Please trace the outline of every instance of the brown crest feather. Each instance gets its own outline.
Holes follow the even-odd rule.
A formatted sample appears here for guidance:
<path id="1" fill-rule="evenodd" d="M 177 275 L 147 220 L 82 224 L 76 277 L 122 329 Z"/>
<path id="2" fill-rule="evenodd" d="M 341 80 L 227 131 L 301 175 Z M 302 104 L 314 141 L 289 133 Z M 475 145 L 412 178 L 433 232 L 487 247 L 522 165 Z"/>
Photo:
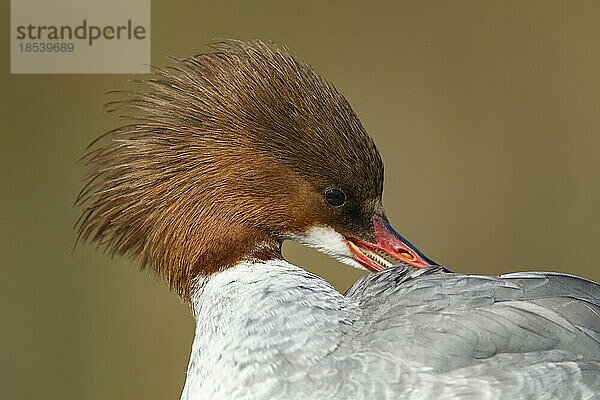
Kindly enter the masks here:
<path id="1" fill-rule="evenodd" d="M 357 204 L 381 196 L 383 180 L 383 167 L 377 149 L 343 96 L 305 64 L 290 56 L 285 50 L 256 41 L 248 43 L 228 41 L 211 46 L 214 51 L 175 61 L 170 67 L 156 69 L 153 77 L 142 82 L 146 89 L 127 93 L 124 99 L 112 104 L 134 121 L 106 134 L 112 141 L 90 151 L 84 158 L 89 173 L 76 203 L 84 208 L 77 225 L 81 241 L 93 241 L 113 254 L 130 255 L 162 277 L 185 299 L 189 298 L 194 277 L 219 271 L 243 259 L 280 257 L 279 241 L 282 234 L 303 231 L 314 224 L 331 223 L 324 215 L 322 191 L 328 184 L 355 191 Z"/>

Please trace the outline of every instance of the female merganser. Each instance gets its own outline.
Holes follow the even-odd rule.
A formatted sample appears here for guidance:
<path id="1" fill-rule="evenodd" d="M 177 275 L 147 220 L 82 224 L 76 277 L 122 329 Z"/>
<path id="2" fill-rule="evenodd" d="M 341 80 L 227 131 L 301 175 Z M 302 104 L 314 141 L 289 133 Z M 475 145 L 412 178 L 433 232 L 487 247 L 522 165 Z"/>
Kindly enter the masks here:
<path id="1" fill-rule="evenodd" d="M 344 97 L 306 65 L 279 48 L 261 43 L 228 42 L 216 45 L 210 53 L 175 61 L 173 66 L 157 70 L 141 92 L 132 92 L 116 107 L 136 117 L 134 122 L 110 132 L 113 141 L 87 154 L 88 180 L 78 200 L 85 208 L 78 225 L 81 239 L 94 241 L 113 254 L 128 254 L 162 277 L 191 306 L 197 323 L 182 399 L 600 399 L 600 286 L 584 279 L 555 273 L 518 273 L 494 277 L 453 274 L 433 262 L 391 228 L 382 206 L 383 164 L 375 145 Z M 375 272 L 358 281 L 344 296 L 320 278 L 283 260 L 280 246 L 286 238 L 311 246 L 349 265 Z"/>

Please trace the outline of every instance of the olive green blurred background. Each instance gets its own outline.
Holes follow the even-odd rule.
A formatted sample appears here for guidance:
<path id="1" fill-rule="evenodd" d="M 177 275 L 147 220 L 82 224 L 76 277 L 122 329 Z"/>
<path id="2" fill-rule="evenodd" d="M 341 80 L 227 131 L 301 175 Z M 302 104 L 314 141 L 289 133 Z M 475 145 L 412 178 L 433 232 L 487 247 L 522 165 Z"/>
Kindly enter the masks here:
<path id="1" fill-rule="evenodd" d="M 386 165 L 385 205 L 393 225 L 431 257 L 460 272 L 495 273 L 527 269 L 562 270 L 600 281 L 597 256 L 599 234 L 600 172 L 600 2 L 591 1 L 426 1 L 371 3 L 364 1 L 252 2 L 152 1 L 152 63 L 164 64 L 166 55 L 186 56 L 200 51 L 214 38 L 260 38 L 284 44 L 328 78 L 345 94 L 378 145 Z M 185 305 L 161 284 L 124 259 L 111 259 L 87 244 L 72 251 L 75 235 L 71 228 L 79 213 L 72 206 L 84 169 L 75 162 L 92 139 L 121 123 L 116 117 L 104 114 L 105 91 L 127 87 L 128 75 L 9 75 L 9 6 L 5 0 L 0 9 L 2 60 L 0 67 L 1 162 L 0 319 L 0 399 L 178 399 L 184 379 L 194 323 Z M 310 267 L 344 291 L 360 274 L 308 250 L 287 244 L 286 253 L 293 262 Z"/>

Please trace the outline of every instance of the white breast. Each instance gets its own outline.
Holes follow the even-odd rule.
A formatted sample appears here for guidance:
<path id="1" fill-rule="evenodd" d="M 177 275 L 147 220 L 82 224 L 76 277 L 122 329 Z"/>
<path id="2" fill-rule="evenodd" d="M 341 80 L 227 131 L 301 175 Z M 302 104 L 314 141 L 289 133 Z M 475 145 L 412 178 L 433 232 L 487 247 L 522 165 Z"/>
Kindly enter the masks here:
<path id="1" fill-rule="evenodd" d="M 338 373 L 334 365 L 336 357 L 332 357 L 344 335 L 344 326 L 350 326 L 354 308 L 348 300 L 325 281 L 282 260 L 274 260 L 262 263 L 242 263 L 223 272 L 198 281 L 193 298 L 197 326 L 182 400 L 216 399 L 267 399 L 288 398 L 291 389 L 300 398 L 312 397 L 321 382 Z M 317 387 L 308 387 L 305 383 L 308 377 L 313 377 Z"/>

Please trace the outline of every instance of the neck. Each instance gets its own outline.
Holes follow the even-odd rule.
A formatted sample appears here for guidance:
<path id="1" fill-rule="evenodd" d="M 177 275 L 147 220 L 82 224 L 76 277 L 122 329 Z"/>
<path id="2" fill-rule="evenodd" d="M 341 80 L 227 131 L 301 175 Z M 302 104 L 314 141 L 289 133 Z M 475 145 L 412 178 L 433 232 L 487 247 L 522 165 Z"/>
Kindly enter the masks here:
<path id="1" fill-rule="evenodd" d="M 354 305 L 322 279 L 280 259 L 264 261 L 242 262 L 224 271 L 197 280 L 191 299 L 197 324 L 182 400 L 194 400 L 202 398 L 279 398 L 278 392 L 281 379 L 289 378 L 292 385 L 294 372 L 319 369 L 328 355 L 335 352 L 355 318 L 356 313 Z M 271 378 L 275 369 L 279 378 L 277 383 Z M 256 390 L 255 396 L 247 396 L 249 391 Z"/>

